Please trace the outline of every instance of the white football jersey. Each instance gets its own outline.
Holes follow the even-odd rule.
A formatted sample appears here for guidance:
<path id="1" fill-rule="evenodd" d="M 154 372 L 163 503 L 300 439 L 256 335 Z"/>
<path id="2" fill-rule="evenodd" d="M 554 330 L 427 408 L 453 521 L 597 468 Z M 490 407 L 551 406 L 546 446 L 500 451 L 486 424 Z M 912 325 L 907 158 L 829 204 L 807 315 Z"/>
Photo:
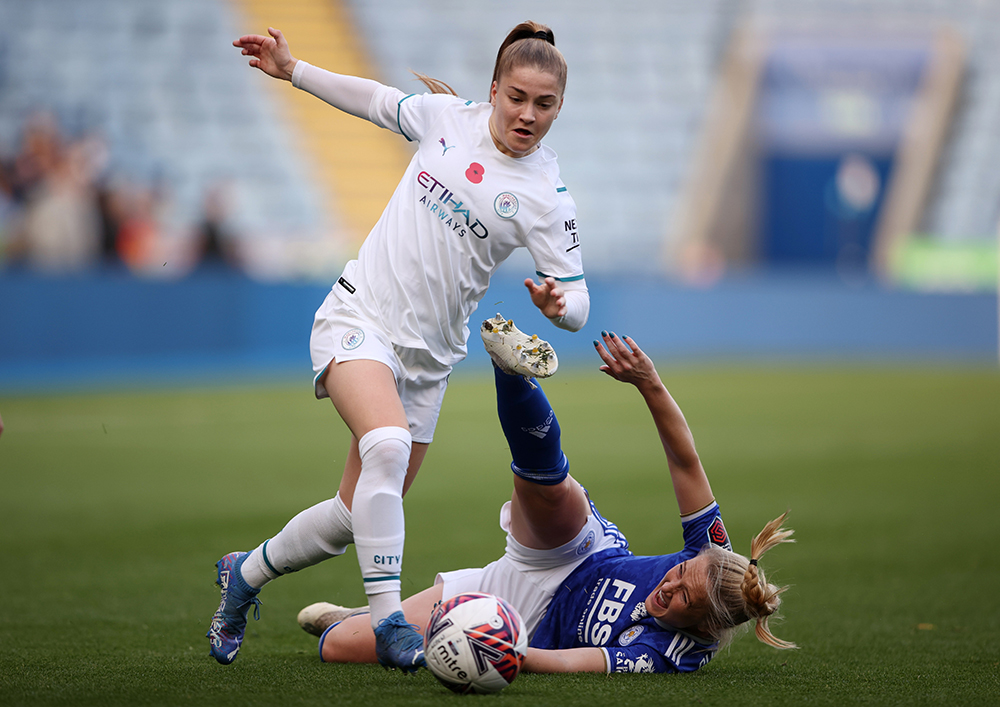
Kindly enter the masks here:
<path id="1" fill-rule="evenodd" d="M 381 217 L 333 289 L 336 295 L 383 328 L 396 346 L 426 349 L 440 362 L 449 366 L 466 357 L 469 319 L 488 287 L 491 275 L 516 247 L 529 248 L 538 276 L 551 276 L 563 281 L 581 280 L 584 275 L 576 219 L 576 206 L 560 179 L 555 152 L 544 146 L 517 160 L 501 153 L 494 145 L 487 125 L 493 106 L 441 94 L 405 95 L 396 89 L 382 86 L 371 103 L 370 120 L 420 145 Z"/>

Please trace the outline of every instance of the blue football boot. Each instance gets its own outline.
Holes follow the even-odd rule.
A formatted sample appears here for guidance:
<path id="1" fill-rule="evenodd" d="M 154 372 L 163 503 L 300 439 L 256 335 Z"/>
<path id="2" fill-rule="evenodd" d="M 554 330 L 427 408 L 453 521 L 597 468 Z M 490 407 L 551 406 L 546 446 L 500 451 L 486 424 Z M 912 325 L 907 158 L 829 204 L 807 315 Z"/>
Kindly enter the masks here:
<path id="1" fill-rule="evenodd" d="M 260 590 L 249 586 L 243 579 L 238 570 L 249 553 L 243 552 L 234 552 L 226 555 L 217 562 L 217 584 L 221 590 L 221 602 L 213 617 L 207 636 L 210 640 L 210 654 L 221 664 L 228 665 L 235 660 L 244 638 L 249 607 L 254 606 L 254 618 L 259 620 L 259 607 L 261 602 L 256 596 Z"/>
<path id="2" fill-rule="evenodd" d="M 415 673 L 420 667 L 426 667 L 423 638 L 416 626 L 408 623 L 402 611 L 397 611 L 380 621 L 374 631 L 376 642 L 376 653 L 379 663 L 386 668 L 397 668 L 408 673 Z"/>

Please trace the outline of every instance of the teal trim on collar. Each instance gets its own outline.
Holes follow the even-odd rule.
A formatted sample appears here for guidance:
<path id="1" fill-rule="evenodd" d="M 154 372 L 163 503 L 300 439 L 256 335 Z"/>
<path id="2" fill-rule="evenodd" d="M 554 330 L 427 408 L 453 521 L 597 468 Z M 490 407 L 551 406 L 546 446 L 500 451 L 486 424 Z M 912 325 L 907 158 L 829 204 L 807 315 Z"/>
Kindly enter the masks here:
<path id="1" fill-rule="evenodd" d="M 467 106 L 472 104 L 474 102 L 471 100 L 467 100 L 465 104 Z"/>
<path id="2" fill-rule="evenodd" d="M 410 94 L 399 100 L 397 104 L 397 125 L 401 133 L 407 141 L 412 142 L 413 140 L 405 132 L 402 128 L 400 121 L 400 116 L 401 106 L 402 102 L 416 95 L 417 94 Z"/>
<path id="3" fill-rule="evenodd" d="M 562 192 L 566 192 L 569 190 L 564 186 L 562 187 L 557 188 L 557 192 L 561 193 Z"/>
<path id="4" fill-rule="evenodd" d="M 562 282 L 567 282 L 578 281 L 584 279 L 584 274 L 578 275 L 580 276 L 564 277 L 565 278 L 554 277 L 555 280 Z M 538 271 L 536 271 L 536 275 L 543 279 L 547 277 L 552 277 Z"/>

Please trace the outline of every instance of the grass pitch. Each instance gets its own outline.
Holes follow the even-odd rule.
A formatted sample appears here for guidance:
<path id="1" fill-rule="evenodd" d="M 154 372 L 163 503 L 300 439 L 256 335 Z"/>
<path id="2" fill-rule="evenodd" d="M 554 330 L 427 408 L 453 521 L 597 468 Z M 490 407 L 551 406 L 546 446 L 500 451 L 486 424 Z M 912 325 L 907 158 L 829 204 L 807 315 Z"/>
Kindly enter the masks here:
<path id="1" fill-rule="evenodd" d="M 224 552 L 251 548 L 275 532 L 296 512 L 335 493 L 348 435 L 330 403 L 311 401 L 308 385 L 6 398 L 0 404 L 6 427 L 0 449 L 0 705 L 365 704 L 440 704 L 462 699 L 503 701 L 507 705 L 710 704 L 724 705 L 993 704 L 1000 702 L 1000 570 L 993 554 L 1000 535 L 1000 378 L 995 371 L 924 369 L 710 368 L 660 371 L 687 414 L 736 549 L 745 553 L 763 523 L 790 507 L 798 544 L 776 548 L 762 563 L 774 580 L 791 586 L 776 634 L 803 647 L 795 652 L 775 652 L 746 635 L 699 673 L 686 676 L 522 676 L 499 696 L 458 698 L 425 672 L 410 678 L 372 666 L 330 666 L 318 662 L 315 640 L 296 627 L 297 609 L 316 600 L 363 603 L 357 563 L 351 554 L 273 583 L 263 591 L 262 621 L 252 622 L 240 658 L 227 668 L 210 660 L 204 635 L 218 601 L 213 564 Z M 430 584 L 436 571 L 483 564 L 503 551 L 496 511 L 509 492 L 508 453 L 496 419 L 490 379 L 455 377 L 449 391 L 435 443 L 407 502 L 406 594 Z M 563 426 L 563 440 L 575 475 L 588 487 L 604 515 L 619 523 L 638 555 L 672 551 L 681 545 L 676 509 L 656 432 L 636 392 L 597 373 L 566 370 L 545 385 Z"/>

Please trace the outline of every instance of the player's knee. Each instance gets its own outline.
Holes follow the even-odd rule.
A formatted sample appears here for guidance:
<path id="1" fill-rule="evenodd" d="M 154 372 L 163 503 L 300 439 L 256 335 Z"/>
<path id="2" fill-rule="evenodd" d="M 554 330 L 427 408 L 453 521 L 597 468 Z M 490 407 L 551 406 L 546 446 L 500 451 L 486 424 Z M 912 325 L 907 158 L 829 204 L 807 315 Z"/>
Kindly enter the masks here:
<path id="1" fill-rule="evenodd" d="M 380 469 L 394 476 L 400 473 L 404 475 L 408 466 L 412 447 L 412 438 L 408 430 L 398 427 L 391 426 L 373 429 L 362 437 L 358 443 L 359 453 L 362 463 L 362 473 L 375 469 Z"/>

